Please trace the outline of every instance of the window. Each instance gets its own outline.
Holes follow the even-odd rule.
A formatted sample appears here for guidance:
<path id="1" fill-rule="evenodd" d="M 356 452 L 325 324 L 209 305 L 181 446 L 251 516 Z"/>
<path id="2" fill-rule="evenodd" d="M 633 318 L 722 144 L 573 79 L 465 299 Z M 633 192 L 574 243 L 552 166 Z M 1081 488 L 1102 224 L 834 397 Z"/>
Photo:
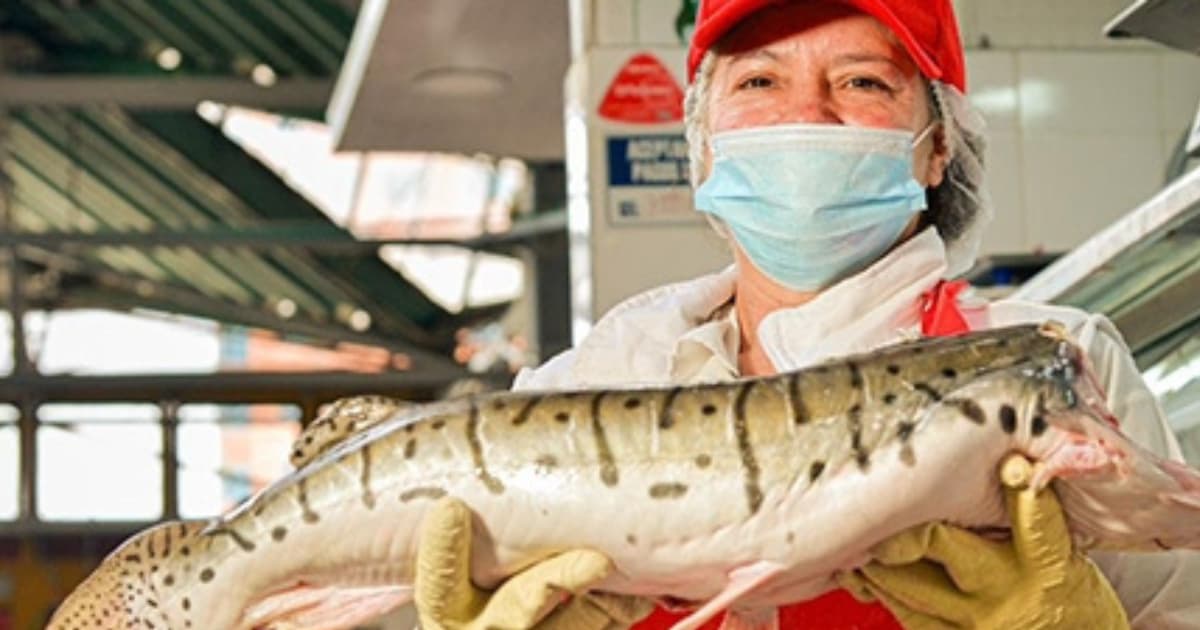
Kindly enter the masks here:
<path id="1" fill-rule="evenodd" d="M 38 408 L 37 413 L 40 423 L 37 434 L 37 479 L 38 517 L 44 520 L 88 520 L 136 521 L 160 519 L 162 515 L 163 477 L 160 414 L 158 406 L 143 404 L 47 404 Z"/>
<path id="2" fill-rule="evenodd" d="M 16 424 L 19 417 L 18 409 L 11 405 L 0 404 L 0 521 L 14 520 L 18 517 L 19 499 L 19 430 Z"/>
<path id="3" fill-rule="evenodd" d="M 179 508 L 181 517 L 194 518 L 210 517 L 224 512 L 265 487 L 291 470 L 288 456 L 300 428 L 300 408 L 289 405 L 209 405 L 193 404 L 180 406 L 177 446 L 179 466 Z"/>

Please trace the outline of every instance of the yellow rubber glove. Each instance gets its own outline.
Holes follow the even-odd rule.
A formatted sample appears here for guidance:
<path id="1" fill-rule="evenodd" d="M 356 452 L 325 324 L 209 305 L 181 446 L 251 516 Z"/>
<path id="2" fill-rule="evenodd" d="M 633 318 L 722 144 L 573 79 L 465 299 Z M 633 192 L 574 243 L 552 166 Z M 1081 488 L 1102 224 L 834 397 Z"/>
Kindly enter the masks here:
<path id="1" fill-rule="evenodd" d="M 654 608 L 652 601 L 637 597 L 586 593 L 589 586 L 607 577 L 612 571 L 611 561 L 599 552 L 583 549 L 567 551 L 539 563 L 511 577 L 492 593 L 477 589 L 470 580 L 471 512 L 465 504 L 453 498 L 445 498 L 438 502 L 424 520 L 419 544 L 414 599 L 423 630 L 522 630 L 534 627 L 551 630 L 602 630 L 627 627 L 649 614 Z"/>
<path id="2" fill-rule="evenodd" d="M 882 601 L 907 630 L 941 630 L 963 628 L 986 630 L 1073 628 L 1096 630 L 1129 629 L 1127 617 L 1114 591 L 1094 564 L 1083 554 L 1074 550 L 1063 511 L 1052 489 L 1039 492 L 1028 486 L 1035 470 L 1028 460 L 1018 455 L 1006 460 L 1001 472 L 1012 529 L 1011 542 L 989 541 L 965 530 L 942 524 L 926 524 L 895 536 L 873 551 L 875 561 L 841 578 L 844 587 L 860 598 L 867 594 Z"/>

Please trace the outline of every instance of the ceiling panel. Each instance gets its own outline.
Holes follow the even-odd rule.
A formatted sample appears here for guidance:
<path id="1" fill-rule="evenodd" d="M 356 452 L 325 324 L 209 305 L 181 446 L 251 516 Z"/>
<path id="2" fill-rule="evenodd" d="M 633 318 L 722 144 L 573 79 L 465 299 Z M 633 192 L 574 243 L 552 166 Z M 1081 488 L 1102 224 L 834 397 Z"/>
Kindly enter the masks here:
<path id="1" fill-rule="evenodd" d="M 558 159 L 563 155 L 562 83 L 570 60 L 567 2 L 560 0 L 507 0 L 500 2 L 461 0 L 369 0 L 364 2 L 327 116 L 335 130 L 339 149 L 361 151 L 443 151 L 516 156 L 529 159 Z"/>

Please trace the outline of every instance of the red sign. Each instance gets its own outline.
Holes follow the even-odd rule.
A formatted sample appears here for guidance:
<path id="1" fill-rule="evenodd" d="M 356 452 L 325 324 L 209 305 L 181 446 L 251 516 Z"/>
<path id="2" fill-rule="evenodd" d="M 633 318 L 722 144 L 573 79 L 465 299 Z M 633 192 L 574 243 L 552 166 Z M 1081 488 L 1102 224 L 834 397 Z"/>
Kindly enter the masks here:
<path id="1" fill-rule="evenodd" d="M 640 53 L 631 58 L 613 80 L 599 108 L 599 115 L 615 122 L 642 124 L 657 124 L 683 121 L 683 93 L 670 71 L 652 54 Z"/>

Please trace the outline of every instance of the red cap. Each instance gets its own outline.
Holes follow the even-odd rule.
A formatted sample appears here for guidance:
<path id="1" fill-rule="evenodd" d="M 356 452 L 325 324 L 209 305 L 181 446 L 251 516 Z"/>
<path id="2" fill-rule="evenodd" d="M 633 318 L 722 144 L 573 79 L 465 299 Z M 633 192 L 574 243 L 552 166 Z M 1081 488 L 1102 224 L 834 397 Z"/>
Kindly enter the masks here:
<path id="1" fill-rule="evenodd" d="M 966 77 L 963 49 L 956 18 L 951 0 L 839 0 L 876 18 L 893 32 L 902 43 L 925 77 L 953 85 L 965 93 L 966 89 Z M 688 57 L 688 77 L 691 82 L 706 51 L 741 21 L 764 7 L 796 0 L 701 0 Z"/>

